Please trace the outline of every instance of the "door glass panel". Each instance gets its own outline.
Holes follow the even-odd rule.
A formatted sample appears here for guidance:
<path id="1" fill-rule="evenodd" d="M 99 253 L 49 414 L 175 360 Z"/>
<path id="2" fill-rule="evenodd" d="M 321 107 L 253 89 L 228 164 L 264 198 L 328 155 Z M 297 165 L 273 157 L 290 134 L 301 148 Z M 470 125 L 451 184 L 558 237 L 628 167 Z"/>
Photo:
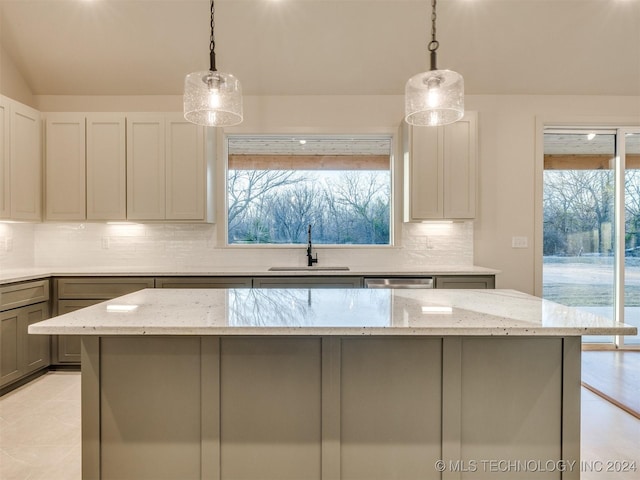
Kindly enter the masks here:
<path id="1" fill-rule="evenodd" d="M 543 298 L 592 312 L 614 319 L 614 214 L 614 180 L 615 135 L 610 133 L 579 132 L 575 133 L 544 133 L 544 164 L 543 211 L 544 219 L 543 236 Z M 583 336 L 583 342 L 594 343 L 613 342 L 613 336 Z"/>
<path id="2" fill-rule="evenodd" d="M 635 326 L 640 327 L 640 133 L 626 134 L 625 141 L 625 149 L 626 153 L 625 160 L 626 167 L 625 176 L 625 295 L 624 322 Z M 634 336 L 624 336 L 625 345 L 640 345 L 640 335 Z"/>

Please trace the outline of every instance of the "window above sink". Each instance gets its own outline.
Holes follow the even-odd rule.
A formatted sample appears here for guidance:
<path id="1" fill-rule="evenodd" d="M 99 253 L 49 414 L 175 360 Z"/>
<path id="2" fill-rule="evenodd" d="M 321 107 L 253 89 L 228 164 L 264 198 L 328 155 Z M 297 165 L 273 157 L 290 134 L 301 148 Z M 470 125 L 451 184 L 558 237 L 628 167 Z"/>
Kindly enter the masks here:
<path id="1" fill-rule="evenodd" d="M 350 245 L 375 246 L 391 244 L 393 141 L 392 135 L 267 135 L 231 134 L 226 136 L 226 220 L 228 245 L 301 245 L 307 243 L 307 229 L 310 223 L 313 227 L 313 245 Z"/>

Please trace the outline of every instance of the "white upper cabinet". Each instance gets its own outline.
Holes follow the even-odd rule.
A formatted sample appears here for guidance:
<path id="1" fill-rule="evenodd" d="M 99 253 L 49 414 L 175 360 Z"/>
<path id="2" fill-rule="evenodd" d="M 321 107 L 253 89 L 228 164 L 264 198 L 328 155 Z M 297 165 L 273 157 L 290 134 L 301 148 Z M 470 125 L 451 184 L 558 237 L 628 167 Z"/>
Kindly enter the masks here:
<path id="1" fill-rule="evenodd" d="M 204 150 L 204 129 L 186 121 L 182 115 L 175 115 L 166 118 L 166 141 L 165 170 L 166 198 L 165 196 L 166 214 L 167 219 L 186 220 L 204 220 L 205 210 L 205 173 Z"/>
<path id="2" fill-rule="evenodd" d="M 85 179 L 86 173 L 85 150 L 85 118 L 83 114 L 70 113 L 46 114 L 45 127 L 45 219 L 50 220 L 84 220 L 86 216 L 86 198 Z"/>
<path id="3" fill-rule="evenodd" d="M 0 95 L 0 218 L 25 221 L 40 221 L 42 216 L 41 210 L 42 200 L 42 173 L 40 113 L 36 110 Z"/>
<path id="4" fill-rule="evenodd" d="M 10 123 L 9 102 L 2 96 L 0 96 L 0 218 L 6 219 L 11 217 L 10 204 L 10 149 L 9 151 L 10 139 L 9 125 Z"/>
<path id="5" fill-rule="evenodd" d="M 125 116 L 120 114 L 48 113 L 45 119 L 45 165 L 46 171 L 45 192 L 46 220 L 62 221 L 107 220 L 126 220 L 126 195 Z"/>
<path id="6" fill-rule="evenodd" d="M 187 122 L 180 114 L 140 114 L 127 116 L 127 218 L 133 220 L 182 220 L 205 221 L 205 191 L 204 128 Z"/>
<path id="7" fill-rule="evenodd" d="M 47 113 L 46 118 L 45 153 L 46 175 L 46 220 L 82 221 L 86 220 L 101 221 L 125 220 L 142 221 L 211 221 L 212 207 L 207 207 L 205 196 L 207 183 L 204 153 L 204 129 L 188 122 L 179 114 Z"/>
<path id="8" fill-rule="evenodd" d="M 404 167 L 404 222 L 445 219 L 474 219 L 476 214 L 477 152 L 477 112 L 467 112 L 461 121 L 441 127 L 412 127 L 403 122 Z"/>
<path id="9" fill-rule="evenodd" d="M 86 207 L 86 215 L 88 220 L 126 220 L 126 128 L 124 115 L 114 114 L 88 114 L 86 118 L 86 186 L 87 190 Z"/>
<path id="10" fill-rule="evenodd" d="M 127 116 L 127 218 L 134 220 L 160 220 L 165 218 L 165 121 L 163 115 L 142 115 Z"/>

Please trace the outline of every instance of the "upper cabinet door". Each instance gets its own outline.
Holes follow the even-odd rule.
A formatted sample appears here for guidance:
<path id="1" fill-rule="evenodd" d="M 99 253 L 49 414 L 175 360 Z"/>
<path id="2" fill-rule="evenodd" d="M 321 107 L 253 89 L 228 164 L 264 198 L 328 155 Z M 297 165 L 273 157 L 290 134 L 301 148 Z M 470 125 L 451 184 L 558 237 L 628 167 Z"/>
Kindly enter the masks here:
<path id="1" fill-rule="evenodd" d="M 405 172 L 404 218 L 405 222 L 418 222 L 427 220 L 450 219 L 475 219 L 476 202 L 477 162 L 477 112 L 467 112 L 461 121 L 441 127 L 421 127 L 403 126 L 404 140 Z"/>
<path id="2" fill-rule="evenodd" d="M 11 102 L 10 125 L 10 174 L 11 192 L 10 196 L 11 210 L 11 218 L 15 220 L 40 221 L 42 217 L 42 164 L 40 114 L 37 110 L 16 102 Z"/>
<path id="3" fill-rule="evenodd" d="M 0 96 L 0 219 L 9 219 L 11 214 L 10 205 L 10 153 L 9 149 L 10 139 L 9 127 L 10 123 L 9 103 L 4 96 Z"/>
<path id="4" fill-rule="evenodd" d="M 86 175 L 87 193 L 86 204 L 88 220 L 126 220 L 126 128 L 124 115 L 114 114 L 88 114 L 86 121 Z"/>
<path id="5" fill-rule="evenodd" d="M 86 173 L 85 156 L 85 114 L 71 113 L 46 114 L 45 131 L 45 173 L 46 182 L 45 211 L 47 220 L 86 220 L 86 201 L 85 178 Z"/>
<path id="6" fill-rule="evenodd" d="M 166 220 L 204 220 L 205 201 L 204 196 L 205 179 L 204 156 L 204 128 L 186 121 L 181 114 L 166 116 Z"/>
<path id="7" fill-rule="evenodd" d="M 450 125 L 444 126 L 444 149 L 443 153 L 444 167 L 444 218 L 459 219 L 471 219 L 476 217 L 477 153 L 477 112 L 468 112 L 463 119 Z"/>
<path id="8" fill-rule="evenodd" d="M 409 154 L 405 156 L 405 221 L 431 219 L 442 219 L 444 214 L 444 196 L 443 192 L 444 180 L 444 168 L 442 154 L 443 130 L 439 128 L 427 127 L 411 127 L 405 124 L 404 131 L 410 146 Z"/>
<path id="9" fill-rule="evenodd" d="M 165 216 L 165 121 L 163 115 L 152 115 L 141 114 L 127 116 L 127 218 L 131 220 L 163 220 Z"/>

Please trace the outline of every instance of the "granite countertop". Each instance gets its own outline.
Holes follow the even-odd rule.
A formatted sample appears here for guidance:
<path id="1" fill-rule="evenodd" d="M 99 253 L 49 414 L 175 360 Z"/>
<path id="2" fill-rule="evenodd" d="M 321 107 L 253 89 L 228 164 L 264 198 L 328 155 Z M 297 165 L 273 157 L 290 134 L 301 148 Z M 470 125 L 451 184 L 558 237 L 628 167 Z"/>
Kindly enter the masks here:
<path id="1" fill-rule="evenodd" d="M 476 266 L 443 266 L 435 265 L 421 268 L 393 267 L 351 267 L 347 270 L 340 270 L 334 269 L 330 266 L 322 266 L 309 268 L 297 266 L 286 267 L 295 270 L 286 270 L 270 271 L 268 267 L 184 267 L 178 268 L 152 267 L 40 267 L 17 269 L 6 269 L 0 270 L 0 284 L 46 278 L 54 276 L 60 277 L 65 276 L 310 276 L 404 276 L 457 275 L 496 275 L 499 270 Z"/>
<path id="2" fill-rule="evenodd" d="M 567 336 L 590 335 L 634 335 L 638 331 L 635 327 L 614 322 L 606 318 L 512 290 L 304 289 L 146 289 L 28 326 L 31 334 L 112 335 L 298 335 L 387 335 L 420 336 Z"/>

